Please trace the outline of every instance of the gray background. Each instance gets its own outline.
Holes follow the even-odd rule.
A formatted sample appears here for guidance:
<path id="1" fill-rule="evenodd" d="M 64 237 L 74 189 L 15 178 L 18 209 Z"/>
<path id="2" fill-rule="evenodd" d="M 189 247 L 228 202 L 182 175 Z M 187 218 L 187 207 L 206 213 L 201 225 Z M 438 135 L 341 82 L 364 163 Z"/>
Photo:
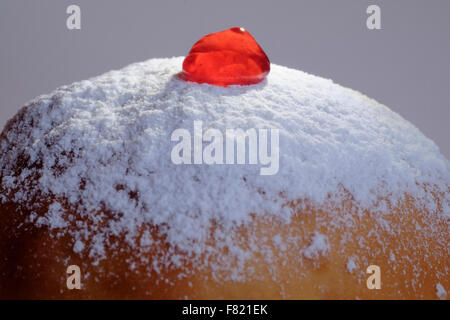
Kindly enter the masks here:
<path id="1" fill-rule="evenodd" d="M 237 1 L 189 0 L 169 1 L 117 0 L 0 0 L 0 128 L 25 103 L 39 94 L 48 93 L 59 86 L 98 75 L 111 69 L 117 69 L 131 63 L 155 57 L 185 56 L 195 41 L 205 34 L 236 26 L 243 26 L 252 33 L 273 62 L 332 79 L 339 84 L 358 90 L 388 106 L 413 123 L 438 144 L 442 152 L 450 160 L 450 104 L 449 100 L 450 50 L 450 0 L 314 0 L 292 1 L 258 0 Z M 69 4 L 80 5 L 82 12 L 82 30 L 72 31 L 66 29 L 66 9 Z M 381 6 L 382 30 L 369 31 L 366 27 L 366 8 L 370 3 Z"/>

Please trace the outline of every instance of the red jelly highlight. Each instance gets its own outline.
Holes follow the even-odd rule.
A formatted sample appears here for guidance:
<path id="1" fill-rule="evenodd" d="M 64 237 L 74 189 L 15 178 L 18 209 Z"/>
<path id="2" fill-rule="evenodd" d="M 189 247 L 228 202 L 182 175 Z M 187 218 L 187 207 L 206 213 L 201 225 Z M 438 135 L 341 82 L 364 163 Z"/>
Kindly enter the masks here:
<path id="1" fill-rule="evenodd" d="M 179 75 L 183 80 L 201 83 L 206 83 L 217 86 L 240 85 L 248 85 L 255 84 L 263 80 L 270 71 L 270 61 L 265 53 L 248 31 L 242 28 L 236 27 L 230 29 L 210 34 L 205 36 L 195 43 L 183 63 L 183 72 Z"/>

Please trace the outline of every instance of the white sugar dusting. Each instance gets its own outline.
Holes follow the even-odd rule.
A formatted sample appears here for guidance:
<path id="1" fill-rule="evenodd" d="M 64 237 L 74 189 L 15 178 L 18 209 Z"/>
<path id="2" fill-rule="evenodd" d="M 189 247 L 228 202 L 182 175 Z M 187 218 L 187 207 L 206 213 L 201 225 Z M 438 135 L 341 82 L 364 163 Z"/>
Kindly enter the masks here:
<path id="1" fill-rule="evenodd" d="M 5 202 L 12 197 L 14 201 L 33 208 L 37 198 L 52 202 L 45 216 L 29 218 L 32 223 L 69 233 L 73 238 L 73 252 L 87 254 L 97 262 L 104 259 L 110 236 L 124 235 L 128 243 L 143 250 L 152 247 L 154 239 L 148 231 L 140 235 L 140 227 L 147 225 L 159 226 L 168 243 L 188 256 L 201 255 L 213 248 L 206 246 L 213 222 L 223 227 L 215 232 L 214 237 L 235 256 L 234 265 L 243 265 L 248 256 L 242 247 L 234 246 L 230 229 L 250 221 L 252 215 L 274 214 L 288 222 L 293 210 L 283 204 L 303 198 L 320 205 L 340 203 L 341 190 L 346 190 L 360 209 L 375 208 L 382 214 L 388 212 L 388 206 L 379 198 L 388 197 L 394 202 L 402 200 L 405 193 L 410 194 L 432 213 L 437 211 L 436 203 L 424 189 L 423 184 L 444 195 L 441 214 L 449 218 L 449 163 L 440 153 L 438 147 L 411 124 L 389 109 L 357 92 L 342 87 L 329 80 L 273 64 L 266 82 L 251 86 L 234 86 L 225 88 L 185 82 L 174 76 L 180 72 L 183 58 L 167 59 L 153 59 L 67 86 L 33 100 L 8 124 L 0 139 L 0 186 L 3 191 L 0 201 Z M 176 165 L 171 162 L 171 132 L 180 128 L 192 131 L 193 122 L 201 119 L 204 128 L 214 128 L 223 132 L 227 129 L 278 129 L 280 134 L 279 172 L 272 176 L 260 176 L 258 167 L 250 165 Z M 305 258 L 314 259 L 327 254 L 329 246 L 326 234 L 315 232 L 308 248 L 298 248 Z M 287 246 L 279 235 L 272 240 L 280 251 L 286 251 Z M 182 264 L 174 250 L 170 252 L 172 265 Z M 157 270 L 168 261 L 152 260 L 152 269 Z M 66 213 L 66 207 L 82 214 L 83 220 Z M 356 266 L 349 261 L 346 268 L 352 271 Z M 65 228 L 70 223 L 74 228 Z"/>
<path id="2" fill-rule="evenodd" d="M 351 273 L 358 269 L 358 265 L 356 261 L 357 261 L 357 257 L 352 256 L 352 257 L 349 258 L 346 265 L 347 270 Z"/>
<path id="3" fill-rule="evenodd" d="M 447 292 L 443 286 L 439 283 L 436 286 L 436 294 L 438 298 L 442 300 L 446 300 L 447 298 Z"/>
<path id="4" fill-rule="evenodd" d="M 61 205 L 57 202 L 55 202 L 49 206 L 47 213 L 45 217 L 39 217 L 37 220 L 36 224 L 40 226 L 45 225 L 49 226 L 52 229 L 58 229 L 67 227 L 68 225 L 67 221 L 64 220 L 62 216 L 63 212 Z"/>
<path id="5" fill-rule="evenodd" d="M 73 247 L 74 252 L 79 253 L 83 251 L 84 247 L 84 243 L 82 241 L 78 240 L 75 242 L 74 249 Z"/>
<path id="6" fill-rule="evenodd" d="M 302 252 L 304 256 L 310 259 L 319 258 L 317 257 L 324 256 L 329 251 L 329 247 L 328 238 L 324 235 L 317 232 L 316 232 L 312 238 L 311 244 L 305 249 Z"/>

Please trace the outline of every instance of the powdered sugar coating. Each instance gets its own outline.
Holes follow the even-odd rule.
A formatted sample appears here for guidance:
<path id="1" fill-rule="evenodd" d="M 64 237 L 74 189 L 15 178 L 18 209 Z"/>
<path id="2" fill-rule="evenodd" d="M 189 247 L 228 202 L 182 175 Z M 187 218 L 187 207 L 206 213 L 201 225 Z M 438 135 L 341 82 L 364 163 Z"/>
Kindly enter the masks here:
<path id="1" fill-rule="evenodd" d="M 438 298 L 442 300 L 446 300 L 447 296 L 447 292 L 443 286 L 439 283 L 436 286 L 436 294 Z"/>
<path id="2" fill-rule="evenodd" d="M 301 198 L 323 206 L 333 194 L 339 202 L 339 190 L 347 190 L 361 209 L 372 208 L 382 213 L 388 210 L 382 199 L 388 197 L 394 202 L 402 199 L 405 193 L 410 194 L 432 213 L 438 209 L 422 186 L 427 185 L 444 194 L 443 214 L 449 216 L 449 163 L 440 153 L 438 147 L 411 124 L 384 106 L 354 91 L 342 87 L 328 80 L 273 64 L 266 82 L 251 86 L 235 86 L 224 88 L 185 82 L 175 76 L 181 69 L 182 57 L 167 59 L 153 59 L 58 89 L 49 95 L 43 95 L 30 102 L 7 126 L 0 141 L 1 184 L 4 202 L 14 191 L 15 202 L 32 202 L 39 193 L 51 199 L 61 199 L 86 214 L 93 225 L 105 217 L 95 213 L 106 211 L 114 213 L 116 217 L 100 228 L 90 243 L 86 241 L 87 226 L 82 224 L 72 232 L 75 252 L 88 250 L 89 256 L 102 259 L 106 242 L 110 235 L 126 234 L 132 245 L 141 225 L 148 224 L 162 226 L 168 242 L 182 251 L 200 255 L 206 247 L 201 245 L 209 236 L 211 220 L 217 221 L 225 229 L 250 221 L 250 214 L 272 213 L 288 221 L 293 210 L 283 205 Z M 259 167 L 250 165 L 174 165 L 170 158 L 172 146 L 170 134 L 177 128 L 192 130 L 194 120 L 202 120 L 204 128 L 214 128 L 224 131 L 228 128 L 264 128 L 280 130 L 280 169 L 275 176 L 259 176 Z M 63 205 L 55 201 L 45 217 L 38 218 L 35 223 L 64 231 L 65 221 Z M 316 233 L 310 247 L 301 252 L 311 260 L 327 252 L 326 236 Z M 140 247 L 151 246 L 152 240 L 148 233 L 140 238 Z M 232 248 L 231 240 L 224 231 L 221 239 Z"/>

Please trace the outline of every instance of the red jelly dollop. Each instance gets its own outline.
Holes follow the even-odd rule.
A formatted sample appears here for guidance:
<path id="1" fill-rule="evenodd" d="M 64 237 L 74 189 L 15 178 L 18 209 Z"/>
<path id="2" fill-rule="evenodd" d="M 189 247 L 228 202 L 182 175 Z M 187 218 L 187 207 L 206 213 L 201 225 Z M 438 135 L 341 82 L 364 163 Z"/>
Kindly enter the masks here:
<path id="1" fill-rule="evenodd" d="M 188 55 L 183 62 L 183 72 L 179 75 L 182 79 L 199 83 L 206 83 L 219 86 L 238 85 L 248 85 L 255 84 L 261 81 L 266 77 L 270 70 L 270 61 L 265 53 L 248 31 L 242 28 L 235 27 L 230 29 L 206 35 L 193 45 Z"/>

